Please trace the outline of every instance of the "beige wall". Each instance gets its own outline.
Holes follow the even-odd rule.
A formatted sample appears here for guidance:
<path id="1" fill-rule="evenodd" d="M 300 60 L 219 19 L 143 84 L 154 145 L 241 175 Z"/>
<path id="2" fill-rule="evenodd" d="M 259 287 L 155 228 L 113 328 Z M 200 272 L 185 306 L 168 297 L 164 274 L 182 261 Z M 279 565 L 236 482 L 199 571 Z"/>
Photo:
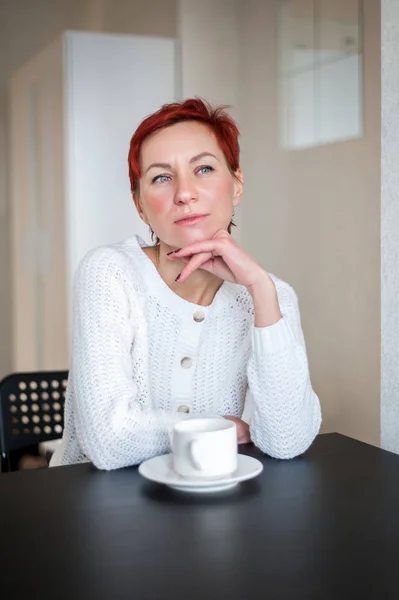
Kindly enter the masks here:
<path id="1" fill-rule="evenodd" d="M 7 106 L 7 85 L 12 73 L 28 59 L 54 38 L 66 27 L 76 27 L 78 23 L 79 9 L 80 3 L 76 0 L 59 0 L 55 2 L 51 0 L 35 0 L 35 2 L 27 2 L 23 0 L 14 0 L 0 3 L 0 341 L 0 378 L 10 372 L 12 361 L 11 310 L 11 290 L 9 220 L 10 216 L 9 205 L 8 183 L 6 178 L 8 157 L 7 136 L 8 115 Z"/>
<path id="2" fill-rule="evenodd" d="M 338 431 L 375 444 L 379 444 L 380 400 L 380 109 L 380 30 L 379 1 L 365 0 L 365 136 L 360 140 L 293 152 L 282 152 L 277 145 L 277 107 L 275 61 L 277 0 L 203 0 L 159 0 L 148 2 L 137 0 L 36 0 L 30 4 L 23 0 L 0 4 L 0 36 L 3 46 L 0 58 L 0 158 L 5 151 L 5 82 L 16 68 L 67 27 L 172 36 L 178 33 L 182 41 L 182 96 L 201 95 L 216 103 L 231 103 L 242 132 L 242 162 L 246 184 L 239 231 L 243 243 L 272 272 L 291 283 L 298 293 L 314 386 L 322 400 L 325 431 Z M 9 262 L 7 258 L 7 196 L 4 184 L 4 173 L 0 173 L 0 353 L 0 376 L 8 371 L 10 334 Z"/>
<path id="3" fill-rule="evenodd" d="M 232 111 L 237 117 L 238 101 L 238 71 L 239 29 L 237 5 L 236 0 L 203 0 L 199 2 L 195 0 L 179 0 L 178 11 L 178 30 L 181 48 L 182 86 L 183 97 L 202 96 L 213 104 L 221 103 L 231 105 Z"/>
<path id="4" fill-rule="evenodd" d="M 6 132 L 7 100 L 5 91 L 0 89 L 0 341 L 0 378 L 10 370 L 12 357 L 10 349 L 11 341 L 11 287 L 10 264 L 10 245 L 8 222 L 9 213 L 6 200 L 7 188 L 6 172 L 7 142 Z"/>
<path id="5" fill-rule="evenodd" d="M 180 43 L 181 57 L 181 90 L 182 98 L 201 96 L 214 105 L 227 105 L 232 116 L 239 122 L 240 115 L 239 98 L 239 48 L 240 28 L 238 20 L 238 6 L 241 0 L 201 0 L 179 0 L 178 7 L 178 35 Z M 234 221 L 238 227 L 233 229 L 233 234 L 237 241 L 242 241 L 241 211 L 239 207 L 235 214 Z"/>
<path id="6" fill-rule="evenodd" d="M 7 166 L 7 84 L 12 74 L 31 57 L 37 53 L 66 29 L 78 29 L 130 33 L 142 35 L 161 35 L 174 37 L 176 33 L 176 0 L 153 0 L 146 2 L 139 0 L 33 0 L 9 0 L 0 3 L 0 341 L 0 378 L 10 371 L 12 355 L 11 318 L 12 313 L 11 298 L 9 219 L 9 197 L 6 178 Z"/>
<path id="7" fill-rule="evenodd" d="M 240 117 L 242 132 L 243 169 L 246 177 L 245 204 L 242 215 L 244 245 L 256 255 L 269 270 L 293 285 L 299 297 L 313 383 L 321 399 L 324 418 L 323 431 L 337 431 L 374 444 L 379 444 L 380 436 L 380 65 L 380 26 L 379 1 L 365 0 L 365 99 L 365 131 L 362 139 L 305 150 L 282 152 L 278 147 L 275 57 L 277 1 L 248 0 L 241 11 Z"/>

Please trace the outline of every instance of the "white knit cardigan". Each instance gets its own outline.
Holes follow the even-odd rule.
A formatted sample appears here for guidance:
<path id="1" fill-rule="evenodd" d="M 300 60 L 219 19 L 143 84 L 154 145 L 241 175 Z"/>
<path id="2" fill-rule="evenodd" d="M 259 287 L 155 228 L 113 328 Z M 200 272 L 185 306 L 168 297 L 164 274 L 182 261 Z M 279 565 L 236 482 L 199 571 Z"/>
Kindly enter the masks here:
<path id="1" fill-rule="evenodd" d="M 113 469 L 137 464 L 153 456 L 169 452 L 171 430 L 178 420 L 205 414 L 242 416 L 250 425 L 250 434 L 255 445 L 272 457 L 288 459 L 304 452 L 318 433 L 321 421 L 320 404 L 311 384 L 296 294 L 290 286 L 273 276 L 283 318 L 272 326 L 260 328 L 254 327 L 254 311 L 252 299 L 245 287 L 227 282 L 222 285 L 210 306 L 199 306 L 182 299 L 167 286 L 142 248 L 146 244 L 135 236 L 120 243 L 95 249 L 84 258 L 75 276 L 72 356 L 65 410 L 65 426 L 63 438 L 52 459 L 51 466 L 90 461 L 100 469 Z"/>

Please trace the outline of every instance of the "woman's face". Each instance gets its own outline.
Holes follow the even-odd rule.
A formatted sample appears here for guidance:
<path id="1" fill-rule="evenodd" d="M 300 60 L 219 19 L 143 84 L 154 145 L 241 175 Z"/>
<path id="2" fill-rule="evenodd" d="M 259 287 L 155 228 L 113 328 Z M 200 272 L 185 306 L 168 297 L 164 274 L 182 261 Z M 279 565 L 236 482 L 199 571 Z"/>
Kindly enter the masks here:
<path id="1" fill-rule="evenodd" d="M 225 158 L 212 131 L 206 126 L 194 121 L 187 121 L 170 126 L 151 135 L 143 143 L 140 155 L 140 165 L 142 176 L 140 180 L 139 193 L 134 196 L 135 203 L 141 217 L 164 243 L 173 247 L 184 247 L 194 242 L 209 239 L 220 229 L 227 229 L 233 214 L 233 208 L 239 204 L 242 191 L 242 177 L 240 169 L 236 174 L 241 181 L 236 180 L 230 172 Z"/>

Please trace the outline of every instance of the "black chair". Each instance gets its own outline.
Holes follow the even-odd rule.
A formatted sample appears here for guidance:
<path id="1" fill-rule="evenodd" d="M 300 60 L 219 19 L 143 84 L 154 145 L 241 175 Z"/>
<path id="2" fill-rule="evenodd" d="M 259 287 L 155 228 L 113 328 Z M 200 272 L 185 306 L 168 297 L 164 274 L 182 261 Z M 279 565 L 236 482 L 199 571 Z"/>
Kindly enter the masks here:
<path id="1" fill-rule="evenodd" d="M 11 471 L 10 453 L 37 445 L 43 442 L 57 439 L 62 436 L 64 421 L 64 408 L 68 371 L 52 371 L 50 372 L 24 373 L 15 373 L 7 376 L 0 383 L 0 436 L 1 472 Z"/>

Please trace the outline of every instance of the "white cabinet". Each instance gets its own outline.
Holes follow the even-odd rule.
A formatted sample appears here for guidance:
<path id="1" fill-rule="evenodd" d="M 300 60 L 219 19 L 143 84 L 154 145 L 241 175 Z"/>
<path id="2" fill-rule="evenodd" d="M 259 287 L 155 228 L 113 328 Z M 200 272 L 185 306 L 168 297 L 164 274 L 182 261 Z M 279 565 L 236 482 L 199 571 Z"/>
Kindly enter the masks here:
<path id="1" fill-rule="evenodd" d="M 176 47 L 174 39 L 73 32 L 66 33 L 14 74 L 10 86 L 10 173 L 12 241 L 13 303 L 13 370 L 34 370 L 67 368 L 69 360 L 71 297 L 73 275 L 80 260 L 91 248 L 122 239 L 136 232 L 148 239 L 148 229 L 140 221 L 132 201 L 128 176 L 127 157 L 131 135 L 141 120 L 147 115 L 178 96 L 176 70 Z"/>

